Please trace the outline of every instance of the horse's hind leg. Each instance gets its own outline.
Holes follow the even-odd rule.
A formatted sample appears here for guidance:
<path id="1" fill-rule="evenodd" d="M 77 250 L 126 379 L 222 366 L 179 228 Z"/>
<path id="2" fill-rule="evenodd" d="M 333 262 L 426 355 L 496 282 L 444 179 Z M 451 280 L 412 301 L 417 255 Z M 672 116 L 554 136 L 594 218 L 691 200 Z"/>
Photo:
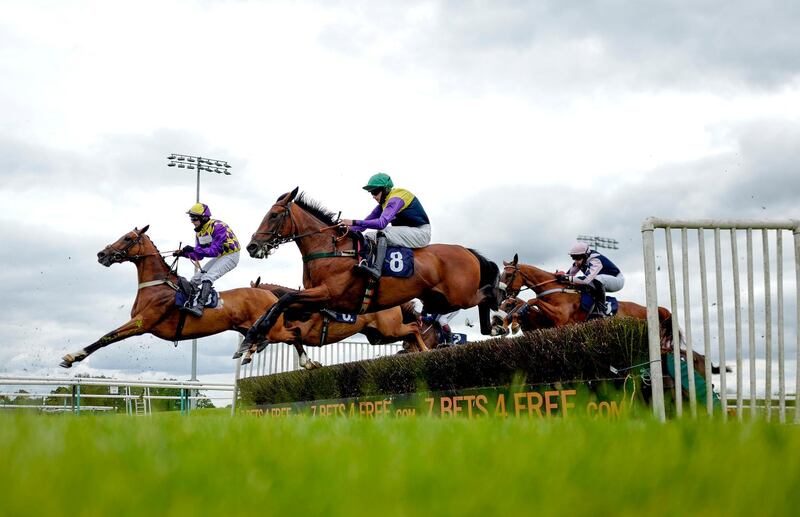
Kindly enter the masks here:
<path id="1" fill-rule="evenodd" d="M 80 362 L 99 349 L 132 336 L 140 335 L 149 331 L 149 329 L 145 329 L 143 320 L 140 318 L 133 318 L 125 324 L 101 337 L 100 339 L 88 346 L 76 352 L 63 356 L 60 366 L 66 368 L 70 368 L 74 362 Z"/>

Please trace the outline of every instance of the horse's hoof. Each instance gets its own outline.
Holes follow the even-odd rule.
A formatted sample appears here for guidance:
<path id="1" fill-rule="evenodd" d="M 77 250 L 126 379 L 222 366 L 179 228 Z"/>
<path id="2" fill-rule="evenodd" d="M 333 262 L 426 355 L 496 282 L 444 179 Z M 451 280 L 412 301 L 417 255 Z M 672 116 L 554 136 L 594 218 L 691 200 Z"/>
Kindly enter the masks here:
<path id="1" fill-rule="evenodd" d="M 67 368 L 71 368 L 72 364 L 73 363 L 66 361 L 68 360 L 63 360 L 59 365 L 60 367 Z"/>
<path id="2" fill-rule="evenodd" d="M 267 347 L 269 343 L 265 340 L 260 343 L 256 349 L 256 353 L 260 353 Z"/>
<path id="3" fill-rule="evenodd" d="M 246 357 L 248 358 L 243 359 L 241 363 L 243 365 L 249 364 L 251 362 L 251 358 L 250 357 Z"/>
<path id="4" fill-rule="evenodd" d="M 232 357 L 232 359 L 237 359 L 241 357 L 242 357 L 243 353 L 241 350 L 237 350 Z"/>

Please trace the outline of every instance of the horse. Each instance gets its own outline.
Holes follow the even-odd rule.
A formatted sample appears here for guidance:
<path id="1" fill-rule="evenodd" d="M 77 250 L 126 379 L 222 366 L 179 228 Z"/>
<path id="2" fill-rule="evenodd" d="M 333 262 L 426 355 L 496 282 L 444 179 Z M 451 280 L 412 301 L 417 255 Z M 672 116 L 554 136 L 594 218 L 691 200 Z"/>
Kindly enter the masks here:
<path id="1" fill-rule="evenodd" d="M 527 332 L 543 328 L 549 328 L 554 326 L 553 322 L 546 316 L 538 304 L 540 300 L 534 299 L 526 301 L 516 297 L 509 296 L 499 305 L 499 310 L 505 312 L 506 316 L 500 319 L 496 327 L 502 327 L 502 330 L 498 329 L 497 334 L 504 335 L 509 333 L 509 326 L 511 333 L 515 334 L 521 330 Z"/>
<path id="2" fill-rule="evenodd" d="M 531 265 L 519 264 L 517 253 L 510 262 L 503 261 L 504 268 L 499 281 L 504 284 L 507 295 L 515 298 L 525 286 L 536 293 L 535 305 L 541 310 L 536 320 L 541 324 L 545 324 L 549 321 L 552 327 L 556 327 L 585 322 L 589 314 L 580 307 L 580 292 L 574 287 L 562 285 L 552 286 L 558 283 L 556 274 L 548 272 Z M 658 307 L 661 350 L 662 354 L 671 353 L 673 349 L 672 315 L 665 307 Z M 633 318 L 643 320 L 647 319 L 647 307 L 631 302 L 619 301 L 619 308 L 616 316 Z M 705 357 L 697 351 L 693 352 L 695 371 L 705 371 Z M 712 366 L 712 373 L 719 373 L 719 367 Z M 680 355 L 685 356 L 685 350 L 680 350 Z M 679 334 L 679 349 L 682 338 Z"/>
<path id="3" fill-rule="evenodd" d="M 146 233 L 148 225 L 140 230 L 137 227 L 97 253 L 98 262 L 108 268 L 114 263 L 131 262 L 136 266 L 138 275 L 138 291 L 132 307 L 130 320 L 83 349 L 63 356 L 60 366 L 68 369 L 76 362 L 82 361 L 99 349 L 130 337 L 146 334 L 151 334 L 165 340 L 174 341 L 205 337 L 233 329 L 243 335 L 274 302 L 276 297 L 261 289 L 239 288 L 220 292 L 220 305 L 215 309 L 209 309 L 199 318 L 183 316 L 175 304 L 175 294 L 182 279 L 171 269 Z M 279 324 L 269 338 L 277 339 L 283 325 Z"/>
<path id="4" fill-rule="evenodd" d="M 309 358 L 302 345 L 319 347 L 340 341 L 358 333 L 364 334 L 371 345 L 376 345 L 393 343 L 403 339 L 404 350 L 416 352 L 427 351 L 429 347 L 419 348 L 418 343 L 428 344 L 423 340 L 415 339 L 420 333 L 413 302 L 408 302 L 403 305 L 368 314 L 352 316 L 353 321 L 347 323 L 330 320 L 331 316 L 318 312 L 304 314 L 297 311 L 290 310 L 284 313 L 282 325 L 284 329 L 292 334 L 293 338 L 287 342 L 292 343 L 298 353 L 300 366 L 306 369 L 320 368 L 320 363 Z M 251 283 L 251 287 L 266 290 L 276 296 L 275 301 L 286 294 L 299 292 L 298 290 L 274 284 L 261 283 L 260 278 Z M 257 346 L 254 342 L 246 352 L 242 364 L 247 364 L 252 360 L 252 356 L 263 349 L 263 345 Z"/>
<path id="5" fill-rule="evenodd" d="M 303 290 L 286 294 L 252 327 L 234 358 L 239 356 L 272 327 L 276 320 L 288 307 L 314 311 L 322 307 L 346 313 L 374 312 L 402 304 L 416 298 L 422 300 L 425 312 L 444 314 L 455 310 L 478 306 L 482 333 L 490 334 L 489 312 L 497 307 L 500 300 L 498 286 L 499 268 L 476 251 L 458 245 L 436 244 L 413 250 L 414 270 L 409 278 L 383 277 L 375 284 L 352 270 L 359 259 L 357 235 L 344 231 L 332 213 L 304 195 L 297 196 L 299 187 L 288 193 L 281 195 L 266 214 L 246 248 L 253 258 L 266 258 L 281 244 L 295 242 L 303 257 Z"/>

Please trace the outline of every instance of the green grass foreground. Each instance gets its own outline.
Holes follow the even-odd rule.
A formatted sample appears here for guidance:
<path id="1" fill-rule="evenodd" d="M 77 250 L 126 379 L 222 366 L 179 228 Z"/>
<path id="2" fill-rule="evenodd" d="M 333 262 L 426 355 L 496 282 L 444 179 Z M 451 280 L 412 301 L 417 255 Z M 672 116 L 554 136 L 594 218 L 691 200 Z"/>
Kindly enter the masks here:
<path id="1" fill-rule="evenodd" d="M 790 515 L 800 506 L 800 427 L 687 420 L 663 425 L 649 420 L 529 419 L 336 419 L 233 417 L 212 410 L 195 412 L 190 418 L 167 414 L 145 417 L 0 414 L 0 515 L 105 515 L 379 515 L 660 515 L 672 512 L 708 515 Z"/>

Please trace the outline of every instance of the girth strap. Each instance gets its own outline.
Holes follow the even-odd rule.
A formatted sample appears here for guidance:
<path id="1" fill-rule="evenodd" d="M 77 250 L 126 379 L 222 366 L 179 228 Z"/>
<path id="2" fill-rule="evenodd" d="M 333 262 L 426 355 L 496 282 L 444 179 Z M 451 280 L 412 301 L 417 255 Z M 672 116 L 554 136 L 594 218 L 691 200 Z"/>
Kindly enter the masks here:
<path id="1" fill-rule="evenodd" d="M 138 289 L 142 289 L 148 287 L 164 284 L 166 284 L 174 290 L 178 292 L 179 288 L 175 283 L 168 279 L 158 279 L 160 280 L 155 280 L 144 282 L 138 284 Z"/>
<path id="2" fill-rule="evenodd" d="M 378 281 L 374 277 L 370 277 L 367 284 L 361 306 L 359 310 L 358 314 L 365 314 L 372 302 L 374 296 L 377 289 Z"/>
<path id="3" fill-rule="evenodd" d="M 307 263 L 314 260 L 326 258 L 357 258 L 357 254 L 356 250 L 345 250 L 341 251 L 325 252 L 313 253 L 303 257 L 303 262 Z"/>
<path id="4" fill-rule="evenodd" d="M 540 293 L 537 293 L 537 297 L 540 297 L 551 294 L 560 293 L 578 294 L 581 292 L 576 289 L 572 288 L 555 288 L 557 289 L 552 289 L 544 291 Z"/>
<path id="5" fill-rule="evenodd" d="M 321 311 L 323 318 L 323 323 L 320 340 L 320 347 L 324 346 L 326 342 L 328 334 L 330 320 L 330 316 Z"/>

